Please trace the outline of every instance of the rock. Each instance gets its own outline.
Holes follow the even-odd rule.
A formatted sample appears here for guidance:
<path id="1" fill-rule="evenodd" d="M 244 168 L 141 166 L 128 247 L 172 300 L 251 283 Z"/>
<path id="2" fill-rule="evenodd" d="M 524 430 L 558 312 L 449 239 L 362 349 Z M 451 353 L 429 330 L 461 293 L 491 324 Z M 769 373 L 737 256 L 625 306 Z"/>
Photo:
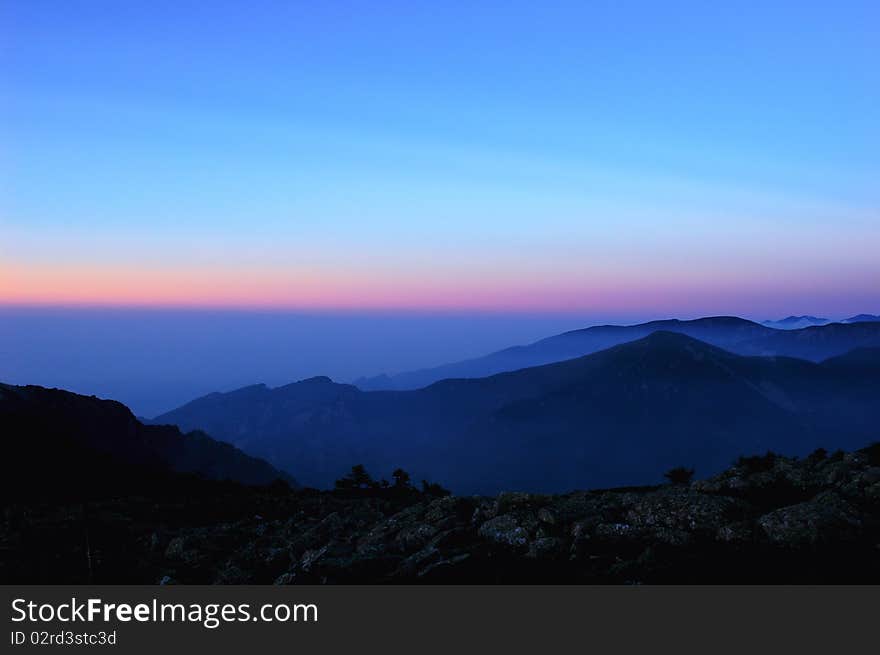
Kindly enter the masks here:
<path id="1" fill-rule="evenodd" d="M 715 532 L 733 512 L 736 504 L 731 498 L 696 493 L 685 488 L 680 490 L 673 487 L 666 490 L 649 494 L 634 504 L 627 514 L 627 522 L 636 527 L 645 528 L 663 528 L 681 531 Z"/>
<path id="2" fill-rule="evenodd" d="M 291 585 L 295 583 L 295 573 L 289 572 L 285 572 L 276 578 L 273 583 L 275 585 Z"/>
<path id="3" fill-rule="evenodd" d="M 683 530 L 665 527 L 661 527 L 651 531 L 651 536 L 655 542 L 673 546 L 681 547 L 689 544 L 693 538 L 690 532 Z"/>
<path id="4" fill-rule="evenodd" d="M 320 548 L 313 550 L 309 550 L 304 553 L 298 564 L 299 568 L 304 571 L 309 571 L 314 564 L 326 553 L 328 548 L 326 545 Z"/>
<path id="5" fill-rule="evenodd" d="M 867 468 L 861 475 L 861 478 L 866 486 L 870 486 L 876 483 L 880 482 L 880 467 L 875 466 Z"/>
<path id="6" fill-rule="evenodd" d="M 556 517 L 554 513 L 550 510 L 545 507 L 539 510 L 537 516 L 538 520 L 544 523 L 551 525 L 556 525 Z"/>
<path id="7" fill-rule="evenodd" d="M 265 553 L 262 559 L 264 567 L 272 574 L 277 574 L 278 571 L 282 571 L 289 567 L 291 563 L 291 558 L 287 548 L 282 548 L 274 547 L 268 549 Z"/>
<path id="8" fill-rule="evenodd" d="M 425 544 L 437 533 L 437 529 L 431 525 L 424 523 L 420 523 L 405 528 L 398 533 L 395 539 L 398 544 L 400 544 L 404 551 L 411 551 L 420 548 Z"/>
<path id="9" fill-rule="evenodd" d="M 426 509 L 424 515 L 424 520 L 430 524 L 444 523 L 451 519 L 465 516 L 470 513 L 472 508 L 467 499 L 454 496 L 446 496 L 433 501 Z"/>
<path id="10" fill-rule="evenodd" d="M 497 515 L 497 506 L 495 502 L 490 500 L 482 499 L 477 502 L 471 517 L 471 523 L 477 526 L 493 518 Z"/>
<path id="11" fill-rule="evenodd" d="M 524 510 L 534 510 L 549 503 L 552 499 L 550 496 L 520 492 L 502 492 L 497 497 L 495 503 L 495 515 L 499 515 Z"/>
<path id="12" fill-rule="evenodd" d="M 449 569 L 466 560 L 471 556 L 467 553 L 463 553 L 447 559 L 443 559 L 432 563 L 418 572 L 417 576 L 423 578 L 432 575 L 436 575 L 442 569 Z"/>
<path id="13" fill-rule="evenodd" d="M 771 542 L 791 547 L 815 544 L 832 540 L 845 540 L 853 538 L 857 533 L 861 523 L 854 508 L 837 494 L 832 492 L 824 492 L 812 500 L 781 508 L 758 518 L 758 524 Z"/>
<path id="14" fill-rule="evenodd" d="M 366 493 L 362 496 L 314 491 L 262 498 L 259 490 L 224 487 L 232 501 L 207 499 L 197 513 L 178 501 L 161 507 L 150 502 L 134 519 L 123 511 L 125 501 L 111 500 L 91 513 L 91 519 L 118 542 L 92 545 L 97 568 L 116 551 L 138 565 L 138 582 L 197 584 L 267 584 L 435 582 L 485 579 L 515 582 L 544 580 L 594 582 L 658 582 L 697 579 L 705 581 L 756 581 L 797 580 L 803 569 L 806 582 L 840 570 L 840 552 L 846 552 L 848 570 L 874 572 L 880 533 L 880 450 L 875 455 L 792 458 L 760 456 L 693 485 L 621 490 L 580 491 L 554 496 L 512 492 L 494 497 L 429 497 L 418 494 Z M 0 527 L 0 549 L 7 553 L 24 542 L 17 525 L 32 530 L 33 515 L 6 507 Z M 74 529 L 50 534 L 76 534 L 82 512 L 61 508 L 39 525 L 74 525 Z M 145 521 L 144 515 L 188 516 L 196 523 Z M 810 558 L 809 568 L 796 568 L 804 555 Z M 13 565 L 0 562 L 0 574 L 11 571 Z M 213 524 L 203 518 L 209 514 L 224 517 Z"/>
<path id="15" fill-rule="evenodd" d="M 517 548 L 523 547 L 527 544 L 529 535 L 527 530 L 518 524 L 517 520 L 513 515 L 507 514 L 496 517 L 484 523 L 479 529 L 479 535 L 493 542 Z"/>
<path id="16" fill-rule="evenodd" d="M 602 523 L 597 525 L 594 531 L 594 535 L 597 539 L 610 540 L 614 541 L 624 539 L 635 538 L 639 532 L 635 527 L 627 523 Z"/>

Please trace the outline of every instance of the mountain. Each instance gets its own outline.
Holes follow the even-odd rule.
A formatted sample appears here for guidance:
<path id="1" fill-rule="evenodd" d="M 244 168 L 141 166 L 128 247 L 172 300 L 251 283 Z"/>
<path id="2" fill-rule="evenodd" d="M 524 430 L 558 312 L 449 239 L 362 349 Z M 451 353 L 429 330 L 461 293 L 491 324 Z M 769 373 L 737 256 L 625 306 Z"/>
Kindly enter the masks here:
<path id="1" fill-rule="evenodd" d="M 842 323 L 851 323 L 874 322 L 880 322 L 880 315 L 860 314 L 843 320 Z"/>
<path id="2" fill-rule="evenodd" d="M 226 393 L 213 393 L 190 402 L 177 409 L 153 419 L 150 423 L 154 425 L 171 424 L 182 426 L 198 425 L 200 429 L 247 450 L 255 442 L 260 442 L 266 434 L 286 434 L 305 430 L 323 422 L 322 416 L 314 412 L 321 407 L 321 412 L 331 416 L 334 408 L 342 407 L 347 400 L 360 391 L 354 386 L 334 383 L 329 377 L 318 376 L 272 389 L 263 384 L 257 384 Z M 339 429 L 344 414 L 333 416 Z"/>
<path id="3" fill-rule="evenodd" d="M 5 493 L 27 495 L 67 488 L 71 497 L 116 487 L 130 490 L 138 485 L 149 486 L 166 482 L 176 474 L 192 474 L 203 478 L 220 480 L 229 479 L 248 484 L 267 484 L 279 479 L 295 484 L 292 478 L 264 461 L 245 454 L 230 444 L 217 441 L 198 431 L 184 434 L 175 426 L 147 426 L 138 421 L 127 407 L 118 402 L 35 386 L 16 386 L 0 384 L 0 431 L 3 449 L 2 484 Z"/>
<path id="4" fill-rule="evenodd" d="M 382 375 L 355 381 L 356 386 L 364 391 L 417 389 L 442 379 L 457 378 L 476 378 L 561 361 L 586 355 L 620 344 L 636 340 L 658 331 L 667 331 L 686 335 L 739 354 L 782 355 L 817 361 L 844 353 L 854 348 L 880 346 L 880 325 L 863 321 L 858 329 L 836 323 L 800 328 L 778 329 L 735 317 L 709 317 L 686 321 L 671 319 L 630 326 L 597 326 L 556 335 L 526 346 L 516 346 L 478 358 L 432 368 L 403 373 L 393 376 Z"/>
<path id="5" fill-rule="evenodd" d="M 805 315 L 803 316 L 792 316 L 779 320 L 771 320 L 763 321 L 762 325 L 776 329 L 783 329 L 787 330 L 796 329 L 818 325 L 825 325 L 831 322 L 828 318 L 818 318 L 813 316 Z"/>
<path id="6" fill-rule="evenodd" d="M 832 367 L 838 370 L 845 370 L 851 373 L 859 372 L 862 373 L 869 373 L 876 367 L 880 367 L 880 348 L 858 348 L 842 355 L 829 359 L 824 362 L 825 367 Z"/>
<path id="7" fill-rule="evenodd" d="M 617 345 L 639 339 L 658 331 L 668 331 L 687 335 L 713 345 L 728 347 L 740 341 L 762 337 L 774 333 L 773 329 L 738 317 L 709 317 L 684 321 L 675 319 L 661 320 L 629 326 L 605 325 L 580 329 L 549 337 L 529 345 L 511 347 L 482 357 L 431 368 L 398 374 L 393 376 L 384 375 L 356 380 L 355 385 L 364 391 L 390 389 L 403 390 L 420 388 L 443 379 L 456 378 L 477 378 L 579 357 Z"/>
<path id="8" fill-rule="evenodd" d="M 827 325 L 810 327 L 797 330 L 779 330 L 756 338 L 744 340 L 734 345 L 731 349 L 740 354 L 752 355 L 797 357 L 814 361 L 819 361 L 842 354 L 857 348 L 869 348 L 880 347 L 880 323 L 868 322 L 848 323 L 832 323 Z"/>
<path id="9" fill-rule="evenodd" d="M 459 493 L 490 493 L 505 489 L 546 492 L 579 488 L 656 483 L 671 466 L 686 465 L 708 474 L 721 469 L 740 453 L 775 449 L 787 454 L 803 454 L 819 446 L 838 448 L 862 444 L 875 434 L 880 410 L 875 403 L 880 367 L 868 360 L 857 381 L 837 362 L 822 364 L 784 357 L 742 357 L 679 333 L 655 332 L 647 337 L 579 358 L 475 379 L 448 379 L 418 390 L 366 392 L 319 377 L 272 390 L 262 386 L 203 397 L 156 419 L 188 429 L 202 428 L 294 473 L 305 484 L 326 488 L 357 462 L 381 476 L 401 465 L 418 477 L 439 481 Z M 736 319 L 729 324 L 730 333 L 774 331 Z"/>

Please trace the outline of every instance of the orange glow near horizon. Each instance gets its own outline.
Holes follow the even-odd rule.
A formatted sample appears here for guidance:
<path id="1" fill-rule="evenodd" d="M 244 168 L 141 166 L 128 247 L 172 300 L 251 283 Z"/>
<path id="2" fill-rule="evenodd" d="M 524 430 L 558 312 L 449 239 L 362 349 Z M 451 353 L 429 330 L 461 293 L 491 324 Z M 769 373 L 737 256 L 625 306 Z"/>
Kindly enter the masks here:
<path id="1" fill-rule="evenodd" d="M 682 311 L 716 308 L 723 312 L 734 312 L 745 300 L 770 302 L 772 296 L 783 295 L 784 279 L 776 289 L 763 278 L 737 278 L 696 281 L 668 272 L 648 280 L 633 275 L 587 272 L 576 279 L 563 280 L 550 276 L 502 273 L 481 275 L 436 271 L 431 275 L 408 275 L 390 269 L 334 269 L 314 267 L 187 267 L 111 266 L 74 264 L 48 265 L 0 264 L 0 305 L 112 306 L 304 310 L 503 311 L 524 312 L 629 312 L 637 310 Z"/>

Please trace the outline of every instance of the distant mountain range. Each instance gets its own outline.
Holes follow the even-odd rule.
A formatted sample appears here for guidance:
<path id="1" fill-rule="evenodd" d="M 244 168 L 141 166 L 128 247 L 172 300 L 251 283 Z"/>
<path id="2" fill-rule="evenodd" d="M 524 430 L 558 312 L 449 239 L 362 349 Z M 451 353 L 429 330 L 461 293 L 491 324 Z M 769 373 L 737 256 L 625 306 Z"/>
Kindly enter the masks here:
<path id="1" fill-rule="evenodd" d="M 783 332 L 731 316 L 690 321 L 662 321 L 631 327 L 605 326 L 577 331 L 449 367 L 460 375 L 417 390 L 368 392 L 324 378 L 314 378 L 275 389 L 260 385 L 200 398 L 154 420 L 190 430 L 199 428 L 295 474 L 302 483 L 325 488 L 357 462 L 380 476 L 401 465 L 419 477 L 440 481 L 458 493 L 493 492 L 505 489 L 548 491 L 657 482 L 668 468 L 680 465 L 695 467 L 702 475 L 720 470 L 741 453 L 773 449 L 788 454 L 804 454 L 817 447 L 844 448 L 860 446 L 879 434 L 880 324 L 836 324 Z M 499 366 L 513 366 L 520 370 L 473 379 L 461 379 L 465 370 L 473 376 Z M 602 349 L 596 353 L 536 367 L 542 360 Z M 742 356 L 709 344 L 707 340 L 754 356 Z M 813 360 L 838 355 L 821 363 L 789 357 L 794 354 Z"/>
<path id="2" fill-rule="evenodd" d="M 790 330 L 819 325 L 825 325 L 831 322 L 831 319 L 822 318 L 818 318 L 814 316 L 805 315 L 803 316 L 790 316 L 780 320 L 766 320 L 761 324 L 772 328 Z"/>
<path id="3" fill-rule="evenodd" d="M 230 444 L 217 441 L 197 430 L 184 435 L 176 426 L 143 426 L 122 403 L 34 386 L 16 386 L 0 384 L 0 433 L 2 437 L 3 456 L 0 472 L 4 494 L 14 494 L 32 498 L 46 492 L 57 498 L 59 489 L 73 502 L 82 496 L 94 492 L 106 495 L 114 490 L 131 492 L 141 485 L 154 485 L 169 481 L 177 474 L 189 474 L 202 478 L 218 480 L 229 479 L 248 484 L 266 484 L 280 478 L 295 486 L 293 478 L 262 460 L 245 454 Z"/>
<path id="4" fill-rule="evenodd" d="M 780 320 L 771 320 L 763 321 L 762 325 L 777 329 L 791 330 L 814 326 L 826 325 L 835 321 L 825 318 L 820 318 L 813 316 L 806 315 L 802 316 L 790 316 Z M 880 316 L 868 314 L 860 314 L 835 322 L 845 323 L 876 322 L 880 322 Z"/>
<path id="5" fill-rule="evenodd" d="M 784 331 L 736 317 L 711 317 L 685 321 L 673 319 L 656 321 L 630 326 L 603 325 L 572 331 L 544 339 L 529 345 L 512 347 L 482 357 L 431 368 L 402 373 L 392 376 L 384 375 L 356 380 L 354 385 L 363 390 L 404 390 L 421 388 L 440 380 L 454 378 L 477 378 L 578 357 L 641 338 L 658 331 L 668 331 L 686 335 L 739 354 L 752 355 L 784 355 L 817 361 L 840 354 L 857 347 L 880 347 L 880 322 L 872 323 L 867 320 L 868 315 L 847 319 L 851 325 L 832 324 Z"/>
<path id="6" fill-rule="evenodd" d="M 880 322 L 880 315 L 864 314 L 860 314 L 841 321 L 843 323 L 849 323 L 872 322 Z"/>

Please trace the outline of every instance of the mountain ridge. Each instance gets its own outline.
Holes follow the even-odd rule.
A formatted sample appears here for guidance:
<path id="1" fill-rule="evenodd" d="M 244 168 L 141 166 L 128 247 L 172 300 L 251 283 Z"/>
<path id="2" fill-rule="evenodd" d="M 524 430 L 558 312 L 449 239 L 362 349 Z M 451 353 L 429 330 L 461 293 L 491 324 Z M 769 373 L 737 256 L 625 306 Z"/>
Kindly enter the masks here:
<path id="1" fill-rule="evenodd" d="M 542 491 L 613 485 L 628 479 L 650 483 L 669 467 L 683 463 L 711 471 L 727 464 L 735 452 L 776 448 L 794 454 L 823 445 L 845 446 L 864 438 L 876 424 L 875 401 L 863 383 L 880 380 L 880 369 L 869 362 L 858 386 L 840 368 L 783 356 L 738 355 L 682 334 L 662 331 L 585 356 L 482 378 L 451 378 L 411 391 L 363 391 L 351 385 L 323 382 L 321 395 L 298 396 L 298 383 L 263 392 L 255 404 L 225 405 L 223 396 L 202 398 L 156 419 L 189 428 L 202 427 L 294 473 L 304 483 L 324 488 L 354 463 L 366 463 L 371 470 L 386 471 L 401 465 L 426 478 L 440 481 L 459 492 L 490 492 L 506 488 Z"/>
<path id="2" fill-rule="evenodd" d="M 788 330 L 780 330 L 734 316 L 717 316 L 690 320 L 668 319 L 627 326 L 602 325 L 568 331 L 525 345 L 514 346 L 480 357 L 429 368 L 406 372 L 391 376 L 384 374 L 371 378 L 360 378 L 353 383 L 364 391 L 418 389 L 443 378 L 484 377 L 506 371 L 521 369 L 583 356 L 623 343 L 630 342 L 661 330 L 678 332 L 741 354 L 787 355 L 818 361 L 859 346 L 880 346 L 880 324 L 865 322 L 851 324 L 862 327 L 836 329 L 841 323 Z M 828 328 L 828 333 L 837 332 L 836 340 L 827 338 L 822 344 L 810 344 L 810 339 L 818 340 L 823 332 L 801 333 L 806 329 L 813 329 L 817 327 Z M 853 340 L 856 333 L 863 334 L 858 341 Z"/>
<path id="3" fill-rule="evenodd" d="M 267 484 L 279 479 L 296 486 L 295 480 L 287 474 L 227 443 L 213 439 L 198 429 L 185 434 L 175 426 L 143 425 L 123 403 L 37 386 L 17 386 L 0 383 L 0 423 L 6 455 L 3 468 L 4 486 L 11 494 L 41 493 L 41 489 L 35 488 L 28 472 L 32 467 L 52 467 L 52 474 L 44 476 L 52 485 L 61 486 L 69 483 L 75 492 L 94 490 L 102 486 L 127 487 L 136 482 L 141 483 L 156 475 L 168 477 L 178 474 L 187 474 L 214 480 L 232 479 L 247 484 Z"/>

